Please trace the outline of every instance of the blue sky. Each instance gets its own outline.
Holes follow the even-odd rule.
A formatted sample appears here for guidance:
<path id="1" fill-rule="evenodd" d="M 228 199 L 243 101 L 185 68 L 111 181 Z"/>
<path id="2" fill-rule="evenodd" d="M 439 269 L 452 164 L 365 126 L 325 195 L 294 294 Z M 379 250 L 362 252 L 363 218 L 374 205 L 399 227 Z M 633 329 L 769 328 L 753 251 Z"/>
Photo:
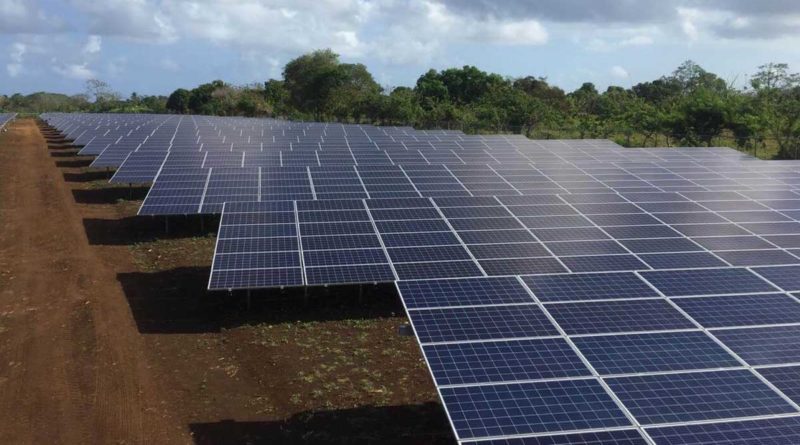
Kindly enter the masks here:
<path id="1" fill-rule="evenodd" d="M 626 86 L 666 75 L 687 58 L 741 86 L 760 64 L 781 61 L 800 71 L 800 0 L 504 0 L 134 0 L 0 0 L 0 94 L 25 93 L 44 90 L 80 94 L 88 78 L 102 79 L 123 94 L 168 94 L 177 87 L 189 87 L 218 78 L 238 85 L 279 77 L 284 63 L 303 52 L 328 47 L 341 54 L 344 61 L 364 63 L 383 86 L 412 85 L 424 71 L 468 64 L 508 76 L 541 75 L 568 91 L 589 80 L 602 89 L 612 84 Z"/>

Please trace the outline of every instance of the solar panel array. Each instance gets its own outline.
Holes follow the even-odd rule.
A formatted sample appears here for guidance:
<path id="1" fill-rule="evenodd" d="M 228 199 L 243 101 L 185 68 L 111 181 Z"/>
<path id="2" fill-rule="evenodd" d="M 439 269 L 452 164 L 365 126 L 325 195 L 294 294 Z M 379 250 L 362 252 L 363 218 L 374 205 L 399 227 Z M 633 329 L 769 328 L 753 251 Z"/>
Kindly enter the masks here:
<path id="1" fill-rule="evenodd" d="M 173 215 L 221 212 L 221 203 L 281 200 L 513 195 L 554 193 L 615 188 L 665 190 L 681 190 L 691 186 L 706 191 L 720 184 L 709 180 L 705 184 L 668 175 L 661 181 L 655 176 L 648 185 L 616 168 L 617 162 L 632 165 L 682 161 L 700 163 L 712 159 L 730 164 L 754 159 L 729 148 L 670 150 L 666 149 L 627 150 L 611 142 L 594 140 L 568 141 L 532 141 L 518 135 L 468 136 L 456 131 L 418 131 L 405 127 L 303 123 L 258 119 L 187 116 L 45 114 L 45 119 L 83 147 L 80 154 L 99 154 L 92 167 L 119 167 L 110 182 L 154 184 L 139 213 L 145 215 Z M 595 180 L 574 167 L 608 162 L 608 174 Z M 751 174 L 754 181 L 758 173 L 744 168 L 739 174 Z M 718 174 L 708 169 L 709 176 Z"/>
<path id="2" fill-rule="evenodd" d="M 558 194 L 369 199 L 225 204 L 209 288 L 218 289 L 395 281 L 457 437 L 463 443 L 627 443 L 799 443 L 800 395 L 795 379 L 800 376 L 800 249 L 800 195 L 794 191 L 800 179 L 795 163 L 747 162 L 741 164 L 665 162 L 660 165 L 600 165 L 578 168 L 598 189 L 560 189 Z M 667 191 L 660 181 L 698 182 Z M 580 183 L 574 170 L 569 175 L 545 174 L 557 184 L 565 177 Z"/>
<path id="3" fill-rule="evenodd" d="M 16 117 L 16 113 L 0 113 L 0 130 L 1 130 L 12 120 Z"/>
<path id="4" fill-rule="evenodd" d="M 368 139 L 353 136 L 341 125 L 341 133 L 314 147 L 258 145 L 259 149 L 168 151 L 141 214 L 223 213 L 208 288 L 229 289 L 395 282 L 458 440 L 469 444 L 800 444 L 800 163 L 759 161 L 730 149 L 625 149 L 607 141 L 533 141 L 507 136 L 479 137 L 455 133 L 423 134 L 408 129 L 362 130 Z M 131 172 L 158 162 L 135 150 L 129 156 Z M 304 132 L 320 134 L 322 124 L 305 124 Z M 143 117 L 134 126 L 158 127 Z M 372 140 L 372 146 L 360 147 L 356 140 Z"/>

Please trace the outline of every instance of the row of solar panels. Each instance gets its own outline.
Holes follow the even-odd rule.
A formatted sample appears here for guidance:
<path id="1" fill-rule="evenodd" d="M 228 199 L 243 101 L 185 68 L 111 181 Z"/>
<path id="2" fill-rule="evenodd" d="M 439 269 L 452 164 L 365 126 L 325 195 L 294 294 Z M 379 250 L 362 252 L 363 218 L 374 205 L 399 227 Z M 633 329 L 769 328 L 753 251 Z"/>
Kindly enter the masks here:
<path id="1" fill-rule="evenodd" d="M 461 132 L 427 131 L 420 132 L 404 127 L 376 127 L 370 126 L 308 123 L 302 124 L 275 120 L 186 116 L 167 116 L 149 115 L 146 119 L 136 115 L 118 115 L 113 118 L 82 115 L 47 114 L 42 117 L 78 145 L 83 145 L 80 155 L 99 155 L 100 166 L 119 166 L 126 154 L 135 151 L 168 151 L 174 148 L 184 150 L 229 151 L 233 149 L 261 150 L 263 145 L 289 149 L 294 145 L 299 146 L 327 143 L 331 141 L 362 143 L 395 135 L 410 141 L 435 140 L 458 137 Z"/>
<path id="2" fill-rule="evenodd" d="M 1 130 L 12 120 L 16 117 L 16 113 L 0 113 L 0 130 Z"/>
<path id="3" fill-rule="evenodd" d="M 800 173 L 795 164 L 749 162 L 743 163 L 724 163 L 708 168 L 693 161 L 661 163 L 617 163 L 585 162 L 546 164 L 516 164 L 512 166 L 470 165 L 431 165 L 421 164 L 378 166 L 304 167 L 232 167 L 212 168 L 180 167 L 162 168 L 157 179 L 144 201 L 139 213 L 143 215 L 172 215 L 206 213 L 220 213 L 223 202 L 280 201 L 315 199 L 322 200 L 386 198 L 549 195 L 564 194 L 671 192 L 790 190 L 800 188 Z"/>
<path id="4" fill-rule="evenodd" d="M 381 282 L 416 279 L 627 270 L 647 270 L 800 264 L 800 195 L 789 191 L 767 195 L 762 192 L 720 193 L 705 192 L 544 195 L 518 196 L 252 202 L 224 204 L 209 288 L 226 289 Z"/>
<path id="5" fill-rule="evenodd" d="M 178 167 L 210 168 L 217 167 L 279 167 L 302 166 L 320 167 L 434 164 L 457 165 L 510 165 L 530 163 L 540 164 L 544 163 L 563 162 L 569 158 L 560 147 L 556 150 L 560 155 L 546 149 L 547 144 L 560 144 L 564 141 L 551 141 L 538 144 L 546 148 L 521 150 L 504 138 L 494 141 L 485 139 L 464 141 L 456 143 L 435 143 L 425 142 L 423 146 L 434 146 L 434 151 L 409 143 L 382 143 L 377 150 L 377 144 L 371 142 L 366 146 L 339 147 L 315 150 L 229 151 L 209 151 L 173 149 L 168 151 L 146 150 L 105 152 L 92 163 L 93 167 L 118 167 L 116 173 L 111 179 L 111 183 L 153 183 L 160 170 Z M 699 150 L 686 150 L 682 152 L 650 150 L 637 153 L 622 153 L 615 151 L 603 154 L 593 149 L 592 158 L 599 161 L 640 162 L 666 160 L 660 155 L 668 154 L 671 160 L 694 159 Z M 464 148 L 471 142 L 487 148 Z M 510 145 L 507 150 L 498 149 L 503 145 Z M 595 147 L 608 141 L 597 141 Z M 454 145 L 459 148 L 447 148 Z M 728 154 L 727 148 L 723 153 Z"/>

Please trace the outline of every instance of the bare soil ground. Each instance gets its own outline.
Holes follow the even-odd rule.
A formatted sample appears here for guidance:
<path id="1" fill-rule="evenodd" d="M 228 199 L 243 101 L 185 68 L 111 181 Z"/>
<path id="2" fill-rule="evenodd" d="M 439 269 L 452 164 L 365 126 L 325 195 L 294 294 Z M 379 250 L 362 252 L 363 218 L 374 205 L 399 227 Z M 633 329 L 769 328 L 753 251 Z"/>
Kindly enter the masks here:
<path id="1" fill-rule="evenodd" d="M 163 219 L 134 217 L 146 189 L 110 186 L 107 173 L 88 169 L 90 158 L 76 157 L 75 150 L 31 119 L 16 120 L 0 138 L 0 443 L 194 443 L 198 444 L 375 443 L 449 444 L 453 442 L 447 421 L 413 337 L 399 337 L 395 329 L 406 320 L 392 286 L 368 287 L 362 295 L 353 287 L 316 291 L 307 297 L 295 290 L 254 294 L 249 308 L 243 295 L 205 292 L 214 242 L 215 218 L 172 218 L 166 234 Z"/>

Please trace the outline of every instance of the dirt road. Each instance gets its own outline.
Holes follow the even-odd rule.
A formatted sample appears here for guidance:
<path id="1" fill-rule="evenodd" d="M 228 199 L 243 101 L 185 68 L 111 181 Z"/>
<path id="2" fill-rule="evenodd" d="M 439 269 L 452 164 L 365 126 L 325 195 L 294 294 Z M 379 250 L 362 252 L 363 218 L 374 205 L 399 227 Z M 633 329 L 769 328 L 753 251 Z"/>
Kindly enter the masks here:
<path id="1" fill-rule="evenodd" d="M 62 175 L 35 122 L 30 119 L 21 119 L 10 125 L 7 132 L 0 134 L 0 444 L 83 443 L 186 443 L 192 441 L 184 426 L 172 419 L 168 403 L 161 399 L 162 390 L 152 376 L 143 338 L 139 334 L 115 271 L 119 265 L 104 261 L 98 251 L 90 245 L 71 192 Z"/>

